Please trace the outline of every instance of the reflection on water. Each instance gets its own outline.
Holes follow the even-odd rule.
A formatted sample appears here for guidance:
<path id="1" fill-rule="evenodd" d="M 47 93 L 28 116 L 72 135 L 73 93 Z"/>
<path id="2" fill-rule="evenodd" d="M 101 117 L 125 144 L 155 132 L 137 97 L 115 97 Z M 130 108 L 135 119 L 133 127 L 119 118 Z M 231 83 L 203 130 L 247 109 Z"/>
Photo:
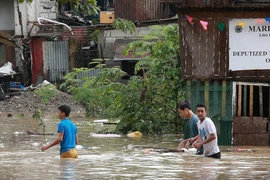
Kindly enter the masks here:
<path id="1" fill-rule="evenodd" d="M 60 159 L 60 171 L 61 171 L 59 179 L 64 180 L 74 179 L 78 178 L 80 178 L 76 176 L 76 173 L 77 159 Z"/>
<path id="2" fill-rule="evenodd" d="M 56 133 L 52 136 L 29 135 L 25 132 L 28 130 L 27 118 L 0 118 L 0 179 L 37 179 L 41 180 L 50 179 L 68 180 L 75 179 L 139 179 L 145 180 L 154 179 L 270 179 L 270 151 L 268 147 L 241 147 L 240 151 L 234 151 L 234 147 L 221 147 L 222 155 L 222 159 L 218 160 L 196 155 L 193 151 L 181 153 L 158 153 L 147 151 L 150 147 L 163 148 L 176 148 L 179 142 L 180 136 L 173 135 L 157 136 L 144 136 L 140 139 L 133 139 L 125 137 L 90 137 L 90 132 L 96 132 L 101 128 L 108 128 L 101 125 L 89 124 L 87 120 L 79 119 L 74 118 L 78 127 L 80 144 L 86 147 L 79 150 L 79 159 L 59 159 L 59 146 L 53 147 L 45 152 L 40 152 L 40 145 L 56 139 Z M 47 132 L 55 132 L 58 119 L 50 119 L 46 121 Z"/>

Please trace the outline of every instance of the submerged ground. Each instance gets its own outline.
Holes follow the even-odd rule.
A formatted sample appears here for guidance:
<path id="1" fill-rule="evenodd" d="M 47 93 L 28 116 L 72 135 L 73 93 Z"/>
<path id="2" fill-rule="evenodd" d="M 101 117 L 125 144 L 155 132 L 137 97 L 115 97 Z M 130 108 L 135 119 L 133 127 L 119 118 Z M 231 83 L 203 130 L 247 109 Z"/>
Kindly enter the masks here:
<path id="1" fill-rule="evenodd" d="M 103 129 L 111 129 L 114 125 L 104 125 L 100 123 L 95 123 L 79 116 L 73 116 L 72 119 L 78 127 L 80 144 L 83 148 L 79 149 L 79 158 L 75 160 L 63 160 L 59 158 L 59 146 L 54 147 L 45 152 L 40 151 L 40 146 L 56 139 L 56 128 L 59 120 L 54 116 L 44 117 L 47 132 L 54 132 L 54 135 L 47 136 L 41 135 L 30 135 L 25 132 L 31 128 L 32 120 L 28 117 L 9 117 L 0 117 L 0 179 L 38 179 L 42 180 L 49 179 L 86 179 L 84 180 L 93 179 L 165 179 L 266 179 L 270 178 L 269 174 L 270 168 L 270 151 L 269 147 L 241 147 L 221 146 L 222 157 L 221 160 L 213 159 L 195 155 L 193 151 L 181 153 L 162 153 L 150 152 L 149 149 L 168 148 L 176 148 L 182 137 L 181 135 L 147 136 L 140 138 L 129 138 L 125 136 L 119 137 L 92 137 L 89 133 L 95 133 Z"/>

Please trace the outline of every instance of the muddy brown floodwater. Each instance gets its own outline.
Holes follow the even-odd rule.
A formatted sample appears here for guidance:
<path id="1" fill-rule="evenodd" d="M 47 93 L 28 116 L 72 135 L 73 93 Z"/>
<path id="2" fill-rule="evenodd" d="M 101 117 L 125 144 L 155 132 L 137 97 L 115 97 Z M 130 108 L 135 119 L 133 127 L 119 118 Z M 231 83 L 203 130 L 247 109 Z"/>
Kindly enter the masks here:
<path id="1" fill-rule="evenodd" d="M 73 119 L 78 127 L 80 143 L 85 148 L 79 149 L 79 158 L 75 160 L 64 160 L 59 158 L 59 146 L 56 146 L 44 152 L 40 152 L 41 145 L 54 140 L 57 134 L 51 136 L 35 135 L 29 135 L 25 132 L 31 127 L 31 119 L 24 117 L 20 118 L 14 116 L 9 118 L 5 117 L 0 117 L 0 179 L 10 179 L 27 180 L 40 179 L 38 180 L 57 179 L 66 180 L 74 179 L 78 180 L 83 179 L 111 179 L 116 180 L 127 179 L 139 179 L 143 180 L 156 179 L 215 179 L 270 179 L 270 147 L 241 147 L 221 146 L 222 158 L 219 160 L 196 155 L 193 151 L 181 153 L 155 153 L 147 151 L 148 147 L 163 148 L 176 148 L 182 136 L 175 135 L 153 136 L 144 136 L 139 139 L 126 138 L 126 136 L 120 137 L 89 137 L 90 132 L 96 132 L 104 128 L 114 128 L 106 125 L 92 123 L 88 119 L 75 117 Z M 59 120 L 54 117 L 44 117 L 47 132 L 56 132 L 57 124 Z M 234 151 L 233 148 L 244 149 L 244 151 Z"/>

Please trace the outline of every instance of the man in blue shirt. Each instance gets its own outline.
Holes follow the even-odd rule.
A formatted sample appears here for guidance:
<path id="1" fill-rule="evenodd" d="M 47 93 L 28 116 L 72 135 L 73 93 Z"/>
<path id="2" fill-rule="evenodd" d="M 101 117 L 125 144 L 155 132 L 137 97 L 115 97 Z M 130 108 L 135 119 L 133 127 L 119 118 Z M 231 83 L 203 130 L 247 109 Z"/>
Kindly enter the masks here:
<path id="1" fill-rule="evenodd" d="M 78 143 L 78 139 L 77 128 L 74 124 L 68 117 L 70 113 L 71 110 L 69 106 L 63 105 L 58 108 L 58 115 L 59 119 L 61 119 L 60 123 L 58 125 L 58 137 L 53 142 L 46 146 L 43 146 L 41 149 L 43 152 L 51 147 L 52 147 L 60 143 L 60 158 L 76 158 L 79 156 L 75 147 Z"/>
<path id="2" fill-rule="evenodd" d="M 188 149 L 191 144 L 192 146 L 191 140 L 192 138 L 197 136 L 199 134 L 198 129 L 197 123 L 199 120 L 198 116 L 192 112 L 189 102 L 186 100 L 184 100 L 180 102 L 178 106 L 178 111 L 183 118 L 189 119 L 190 125 L 190 130 L 191 138 L 186 140 L 184 140 L 179 144 L 178 148 L 179 152 L 183 147 L 185 144 L 185 148 Z M 201 149 L 198 149 L 196 154 L 203 154 L 203 148 L 199 148 Z"/>

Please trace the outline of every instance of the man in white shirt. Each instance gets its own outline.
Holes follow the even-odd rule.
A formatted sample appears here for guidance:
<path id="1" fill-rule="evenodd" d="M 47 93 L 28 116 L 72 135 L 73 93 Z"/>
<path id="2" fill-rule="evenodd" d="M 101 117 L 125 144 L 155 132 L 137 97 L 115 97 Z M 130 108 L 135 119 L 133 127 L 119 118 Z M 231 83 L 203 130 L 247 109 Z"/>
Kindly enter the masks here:
<path id="1" fill-rule="evenodd" d="M 206 157 L 210 157 L 220 159 L 221 157 L 220 148 L 219 150 L 218 144 L 216 128 L 213 122 L 210 118 L 206 117 L 206 106 L 202 104 L 198 104 L 196 107 L 196 114 L 200 120 L 197 123 L 199 134 L 191 140 L 192 145 L 193 147 L 198 149 L 201 148 L 202 145 L 204 150 L 204 154 Z"/>

